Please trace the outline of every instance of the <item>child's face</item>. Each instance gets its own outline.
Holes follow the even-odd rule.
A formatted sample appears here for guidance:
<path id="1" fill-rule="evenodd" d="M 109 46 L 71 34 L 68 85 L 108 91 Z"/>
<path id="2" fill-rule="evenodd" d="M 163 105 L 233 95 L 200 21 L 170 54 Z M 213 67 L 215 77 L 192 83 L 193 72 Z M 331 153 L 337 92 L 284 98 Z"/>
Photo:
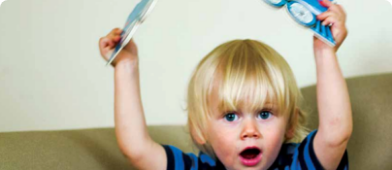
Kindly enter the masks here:
<path id="1" fill-rule="evenodd" d="M 246 105 L 247 101 L 243 101 L 237 112 L 228 112 L 232 114 L 227 114 L 223 111 L 219 110 L 219 100 L 217 92 L 218 91 L 215 87 L 209 101 L 210 109 L 214 113 L 209 122 L 207 138 L 208 141 L 211 145 L 216 155 L 228 170 L 248 169 L 263 170 L 270 167 L 277 157 L 285 138 L 286 128 L 288 120 L 287 116 L 280 114 L 278 108 L 272 106 L 274 104 L 267 101 L 264 106 L 266 111 L 254 110 L 250 110 L 250 106 Z M 257 147 L 259 151 L 240 154 L 248 147 Z M 246 159 L 247 156 L 251 157 L 250 159 Z"/>

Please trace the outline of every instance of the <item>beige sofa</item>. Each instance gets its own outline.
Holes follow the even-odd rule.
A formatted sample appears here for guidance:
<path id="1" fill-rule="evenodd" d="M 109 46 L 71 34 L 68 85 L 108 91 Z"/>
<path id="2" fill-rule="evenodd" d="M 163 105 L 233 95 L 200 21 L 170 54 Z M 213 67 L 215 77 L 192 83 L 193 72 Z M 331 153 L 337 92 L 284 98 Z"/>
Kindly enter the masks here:
<path id="1" fill-rule="evenodd" d="M 22 132 L 0 133 L 0 170 L 28 170 L 32 169 L 37 170 L 127 170 L 132 169 L 131 167 L 118 148 L 113 128 L 103 128 L 99 129 L 71 130 L 64 131 Z M 357 170 L 392 170 L 392 73 L 366 76 L 347 79 L 353 109 L 354 123 L 354 131 L 348 147 L 350 169 Z M 148 128 L 151 135 L 158 143 L 174 145 L 188 152 L 197 152 L 190 141 L 187 131 L 183 126 L 152 126 Z M 302 89 L 303 95 L 307 102 L 307 106 L 311 111 L 311 115 L 308 127 L 313 128 L 317 127 L 317 121 L 316 90 L 314 86 L 310 86 Z"/>

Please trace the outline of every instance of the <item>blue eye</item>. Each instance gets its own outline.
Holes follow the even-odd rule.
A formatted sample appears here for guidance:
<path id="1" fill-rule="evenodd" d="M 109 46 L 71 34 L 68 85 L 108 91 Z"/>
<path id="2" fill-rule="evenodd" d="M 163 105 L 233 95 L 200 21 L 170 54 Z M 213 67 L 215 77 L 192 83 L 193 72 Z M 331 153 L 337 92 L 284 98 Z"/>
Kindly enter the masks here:
<path id="1" fill-rule="evenodd" d="M 264 120 L 269 118 L 271 115 L 272 114 L 268 111 L 262 111 L 258 114 L 258 118 L 264 119 Z"/>
<path id="2" fill-rule="evenodd" d="M 231 122 L 238 119 L 238 116 L 236 114 L 232 113 L 227 113 L 229 114 L 226 114 L 224 118 L 228 121 Z"/>

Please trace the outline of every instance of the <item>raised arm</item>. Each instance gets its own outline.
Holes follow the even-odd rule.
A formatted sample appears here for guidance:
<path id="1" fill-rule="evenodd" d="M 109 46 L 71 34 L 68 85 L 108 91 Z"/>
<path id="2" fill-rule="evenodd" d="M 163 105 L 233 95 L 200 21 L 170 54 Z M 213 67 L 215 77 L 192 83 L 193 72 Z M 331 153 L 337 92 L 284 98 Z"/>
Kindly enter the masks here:
<path id="1" fill-rule="evenodd" d="M 139 74 L 137 48 L 135 43 L 131 40 L 127 46 L 123 49 L 112 64 L 115 68 L 115 129 L 117 139 L 120 149 L 132 164 L 134 166 L 139 169 L 149 169 L 153 170 L 166 169 L 166 154 L 164 148 L 152 140 L 149 135 L 147 129 L 141 100 Z M 105 37 L 100 39 L 100 51 L 105 60 L 108 60 L 108 56 L 120 39 L 119 36 L 122 30 L 118 29 L 115 29 Z"/>
<path id="2" fill-rule="evenodd" d="M 324 4 L 329 7 L 328 11 L 318 16 L 319 19 L 324 21 L 326 25 L 332 24 L 332 32 L 337 44 L 335 48 L 330 47 L 323 42 L 316 38 L 314 40 L 314 49 L 317 72 L 317 98 L 319 117 L 319 128 L 314 140 L 314 150 L 320 162 L 325 169 L 337 169 L 345 151 L 347 144 L 352 132 L 353 127 L 351 106 L 347 86 L 338 63 L 336 52 L 348 34 L 345 25 L 346 14 L 345 13 L 340 5 L 333 4 L 327 0 L 323 0 Z"/>

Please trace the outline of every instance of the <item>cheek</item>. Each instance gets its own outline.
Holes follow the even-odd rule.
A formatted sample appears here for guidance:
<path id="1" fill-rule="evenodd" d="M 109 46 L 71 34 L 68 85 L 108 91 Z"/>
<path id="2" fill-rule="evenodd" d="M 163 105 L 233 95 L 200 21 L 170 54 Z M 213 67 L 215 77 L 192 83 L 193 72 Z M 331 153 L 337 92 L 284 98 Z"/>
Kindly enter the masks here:
<path id="1" fill-rule="evenodd" d="M 212 129 L 211 128 L 209 135 L 210 133 L 209 137 L 210 141 L 209 141 L 213 146 L 215 151 L 216 149 L 217 153 L 218 151 L 225 152 L 224 148 L 225 150 L 226 148 L 228 153 L 230 149 L 235 147 L 232 147 L 236 140 L 236 132 L 232 130 L 225 128 L 216 127 Z"/>
<path id="2" fill-rule="evenodd" d="M 231 143 L 228 141 L 234 142 L 238 137 L 238 127 L 237 129 L 236 125 L 228 125 L 221 121 L 217 121 L 215 122 L 210 124 L 209 127 L 212 127 L 209 129 L 209 135 L 208 139 L 209 139 L 211 143 L 218 143 L 216 144 L 223 143 L 221 144 Z"/>
<path id="3" fill-rule="evenodd" d="M 237 145 L 238 141 L 238 134 L 237 130 L 222 126 L 216 126 L 211 128 L 209 135 L 209 141 L 211 144 L 213 148 L 216 155 L 219 159 L 221 161 L 226 165 L 229 166 L 233 164 L 235 157 L 232 155 L 236 155 L 239 145 Z"/>
<path id="4" fill-rule="evenodd" d="M 283 143 L 285 134 L 285 126 L 284 121 L 280 121 L 282 120 L 278 121 L 273 126 L 269 126 L 263 130 L 263 133 L 265 137 L 266 140 L 281 145 Z"/>
<path id="5" fill-rule="evenodd" d="M 274 126 L 276 127 L 265 128 L 262 133 L 265 140 L 263 140 L 263 144 L 267 152 L 266 154 L 268 155 L 265 155 L 271 158 L 270 162 L 274 158 L 276 158 L 282 145 L 284 141 L 285 130 L 284 126 Z"/>
<path id="6" fill-rule="evenodd" d="M 267 132 L 266 133 L 265 138 L 267 139 L 264 141 L 272 144 L 281 145 L 283 143 L 284 139 L 284 131 L 278 130 L 271 130 Z"/>

